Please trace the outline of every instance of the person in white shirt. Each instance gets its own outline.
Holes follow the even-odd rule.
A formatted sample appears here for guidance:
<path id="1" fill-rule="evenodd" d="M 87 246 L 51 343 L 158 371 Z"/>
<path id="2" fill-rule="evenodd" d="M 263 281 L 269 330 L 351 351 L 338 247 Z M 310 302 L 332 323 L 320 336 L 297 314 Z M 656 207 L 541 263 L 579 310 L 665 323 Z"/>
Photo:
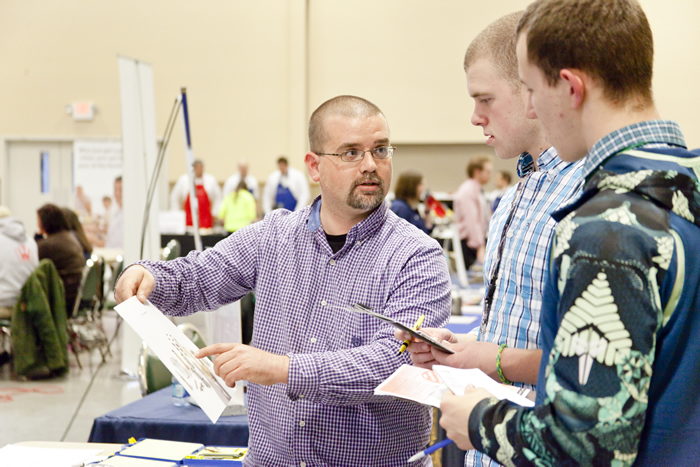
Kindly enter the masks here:
<path id="1" fill-rule="evenodd" d="M 271 174 L 268 178 L 264 187 L 262 201 L 262 205 L 265 215 L 274 209 L 281 208 L 287 209 L 291 211 L 299 210 L 308 205 L 310 196 L 309 184 L 305 175 L 301 172 L 289 166 L 288 161 L 285 157 L 280 157 L 277 161 L 279 169 Z"/>
<path id="2" fill-rule="evenodd" d="M 248 174 L 248 161 L 242 158 L 238 163 L 238 171 L 229 177 L 224 184 L 222 199 L 226 197 L 226 195 L 236 190 L 242 178 L 248 189 L 257 201 L 259 198 L 259 190 L 258 181 L 252 176 Z"/>
<path id="3" fill-rule="evenodd" d="M 195 176 L 195 189 L 199 207 L 199 228 L 209 228 L 213 227 L 213 220 L 218 213 L 219 207 L 222 197 L 221 189 L 215 177 L 204 172 L 204 162 L 196 159 L 193 165 Z M 188 173 L 181 175 L 171 191 L 171 210 L 184 210 L 186 214 L 186 226 L 193 226 L 192 222 L 189 201 L 189 189 L 190 179 Z"/>
<path id="4" fill-rule="evenodd" d="M 39 263 L 37 244 L 31 236 L 27 236 L 24 226 L 20 220 L 11 216 L 10 209 L 0 205 L 0 318 L 9 318 L 23 286 L 29 276 Z"/>

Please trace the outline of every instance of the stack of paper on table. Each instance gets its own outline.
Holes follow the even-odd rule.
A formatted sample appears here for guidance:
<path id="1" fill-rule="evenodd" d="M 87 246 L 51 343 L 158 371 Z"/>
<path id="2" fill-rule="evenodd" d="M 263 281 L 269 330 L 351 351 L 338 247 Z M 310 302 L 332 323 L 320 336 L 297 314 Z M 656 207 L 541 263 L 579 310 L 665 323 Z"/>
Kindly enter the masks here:
<path id="1" fill-rule="evenodd" d="M 435 364 L 432 371 L 409 365 L 403 365 L 375 389 L 374 394 L 379 395 L 386 395 L 408 400 L 439 408 L 442 397 L 448 389 L 456 395 L 463 395 L 466 387 L 471 386 L 485 389 L 499 399 L 507 399 L 525 407 L 534 407 L 534 402 L 515 391 L 515 387 L 503 385 L 495 381 L 478 369 L 459 369 Z"/>
<path id="2" fill-rule="evenodd" d="M 34 447 L 9 444 L 0 449 L 0 464 L 4 467 L 43 467 L 47 466 L 64 467 L 71 467 L 93 458 L 102 452 L 102 449 L 72 449 L 56 448 Z"/>
<path id="3" fill-rule="evenodd" d="M 127 446 L 99 464 L 95 465 L 115 467 L 167 467 L 187 465 L 195 466 L 213 466 L 224 465 L 229 467 L 240 466 L 248 448 L 224 447 L 207 447 L 198 443 L 190 443 L 146 438 Z"/>
<path id="4" fill-rule="evenodd" d="M 119 467 L 168 467 L 177 466 L 186 456 L 203 447 L 203 445 L 198 443 L 190 443 L 153 439 L 144 439 L 134 444 L 126 447 L 98 465 L 100 466 Z"/>

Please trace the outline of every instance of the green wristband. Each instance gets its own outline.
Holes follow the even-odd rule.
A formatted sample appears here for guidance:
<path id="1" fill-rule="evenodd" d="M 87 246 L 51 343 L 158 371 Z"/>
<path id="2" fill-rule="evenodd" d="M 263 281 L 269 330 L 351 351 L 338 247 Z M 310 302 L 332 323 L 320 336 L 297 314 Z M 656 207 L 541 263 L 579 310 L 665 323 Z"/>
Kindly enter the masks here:
<path id="1" fill-rule="evenodd" d="M 513 383 L 507 379 L 505 377 L 503 373 L 501 365 L 501 361 L 502 353 L 503 349 L 507 347 L 507 344 L 504 343 L 500 345 L 497 356 L 497 360 L 496 364 L 497 368 L 497 372 L 501 380 L 504 384 L 512 385 Z"/>

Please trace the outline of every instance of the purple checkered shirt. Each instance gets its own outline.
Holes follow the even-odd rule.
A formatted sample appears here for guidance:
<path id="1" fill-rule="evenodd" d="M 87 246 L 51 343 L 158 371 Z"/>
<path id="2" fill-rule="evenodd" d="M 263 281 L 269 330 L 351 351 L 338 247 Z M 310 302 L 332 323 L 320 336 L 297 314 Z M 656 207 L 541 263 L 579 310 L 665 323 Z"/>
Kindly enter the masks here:
<path id="1" fill-rule="evenodd" d="M 290 356 L 288 384 L 249 385 L 250 450 L 244 464 L 259 466 L 404 466 L 408 458 L 427 446 L 431 424 L 431 409 L 417 404 L 373 394 L 373 389 L 401 365 L 410 362 L 408 353 L 398 354 L 400 343 L 393 337 L 394 328 L 378 319 L 347 310 L 350 304 L 360 303 L 406 324 L 414 323 L 421 314 L 425 314 L 424 327 L 443 327 L 450 313 L 450 280 L 444 255 L 438 243 L 390 211 L 386 202 L 348 232 L 345 246 L 334 255 L 320 223 L 320 196 L 310 206 L 294 213 L 279 209 L 267 215 L 264 220 L 240 230 L 203 253 L 191 252 L 187 257 L 168 262 L 142 262 L 156 277 L 156 286 L 149 299 L 166 314 L 178 316 L 214 309 L 237 300 L 253 289 L 256 295 L 255 324 L 251 346 L 273 353 Z M 432 465 L 428 456 L 418 465 Z"/>

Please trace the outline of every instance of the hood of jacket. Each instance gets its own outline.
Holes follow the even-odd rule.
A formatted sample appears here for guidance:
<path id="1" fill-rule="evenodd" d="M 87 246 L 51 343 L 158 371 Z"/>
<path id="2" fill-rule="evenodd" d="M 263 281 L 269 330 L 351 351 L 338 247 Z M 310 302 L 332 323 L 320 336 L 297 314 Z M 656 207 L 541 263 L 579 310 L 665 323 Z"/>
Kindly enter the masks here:
<path id="1" fill-rule="evenodd" d="M 0 234 L 4 235 L 15 241 L 19 243 L 24 243 L 27 239 L 26 232 L 24 226 L 20 220 L 16 218 L 12 217 L 6 217 L 4 218 L 0 218 Z"/>
<path id="2" fill-rule="evenodd" d="M 551 215 L 555 220 L 560 221 L 569 213 L 579 207 L 601 190 L 613 190 L 619 193 L 634 192 L 639 194 L 692 223 L 700 228 L 700 183 L 697 179 L 676 171 L 648 170 L 641 170 L 624 173 L 618 173 L 603 169 L 599 169 L 586 183 L 580 198 L 570 205 L 562 208 Z"/>

